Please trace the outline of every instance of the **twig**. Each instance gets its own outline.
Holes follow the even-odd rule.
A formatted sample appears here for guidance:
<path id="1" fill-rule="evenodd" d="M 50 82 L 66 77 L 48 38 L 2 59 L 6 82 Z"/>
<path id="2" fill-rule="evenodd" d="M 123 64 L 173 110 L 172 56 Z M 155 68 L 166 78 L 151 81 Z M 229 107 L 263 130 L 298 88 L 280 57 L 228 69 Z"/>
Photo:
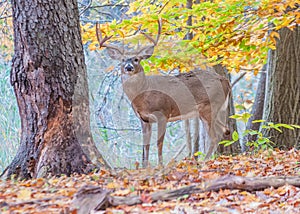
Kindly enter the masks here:
<path id="1" fill-rule="evenodd" d="M 158 13 L 158 14 L 162 14 L 161 13 L 170 1 L 167 1 Z"/>
<path id="2" fill-rule="evenodd" d="M 89 0 L 88 4 L 84 6 L 84 8 L 80 11 L 79 16 L 80 16 L 87 11 L 90 7 L 92 3 L 92 0 Z"/>
<path id="3" fill-rule="evenodd" d="M 11 18 L 13 16 L 11 15 L 7 15 L 9 16 L 4 16 L 0 17 L 0 19 L 4 19 Z"/>
<path id="4" fill-rule="evenodd" d="M 52 200 L 59 200 L 64 199 L 69 197 L 65 196 L 56 196 L 58 197 L 54 197 L 50 198 L 52 197 L 37 199 L 33 200 L 29 200 L 21 202 L 15 203 L 9 203 L 3 204 L 3 207 L 12 207 L 23 206 L 27 204 L 42 204 L 40 203 Z"/>
<path id="5" fill-rule="evenodd" d="M 242 73 L 231 85 L 231 87 L 235 87 L 233 86 L 240 81 L 246 74 L 246 72 Z"/>
<path id="6" fill-rule="evenodd" d="M 181 154 L 183 150 L 186 146 L 186 144 L 183 144 L 174 157 L 172 158 L 171 159 L 167 164 L 168 166 L 169 164 L 169 163 L 175 160 L 176 160 L 177 157 Z"/>
<path id="7" fill-rule="evenodd" d="M 118 131 L 141 131 L 141 129 L 126 128 L 121 128 L 107 127 L 101 127 L 97 126 L 98 128 L 103 129 L 111 130 Z"/>
<path id="8" fill-rule="evenodd" d="M 106 5 L 101 5 L 89 7 L 92 9 L 96 8 L 109 7 L 129 7 L 129 4 L 104 4 Z"/>

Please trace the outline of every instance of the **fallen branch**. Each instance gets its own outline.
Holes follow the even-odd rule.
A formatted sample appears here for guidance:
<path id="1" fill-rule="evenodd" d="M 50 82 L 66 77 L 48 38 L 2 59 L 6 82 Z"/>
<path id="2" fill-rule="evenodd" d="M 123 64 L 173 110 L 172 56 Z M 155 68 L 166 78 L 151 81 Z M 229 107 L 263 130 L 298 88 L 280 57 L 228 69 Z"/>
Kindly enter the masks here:
<path id="1" fill-rule="evenodd" d="M 5 201 L 0 203 L 0 208 L 7 207 L 7 209 L 9 209 L 13 207 L 21 207 L 28 204 L 37 204 L 45 206 L 47 206 L 48 203 L 46 202 L 53 200 L 59 200 L 67 198 L 67 196 L 58 196 L 56 197 L 52 197 L 36 199 L 23 201 L 22 202 L 10 203 L 6 203 Z"/>
<path id="2" fill-rule="evenodd" d="M 283 176 L 269 177 L 245 177 L 230 175 L 226 175 L 211 181 L 185 187 L 174 190 L 166 190 L 146 195 L 122 197 L 116 196 L 111 196 L 111 192 L 96 186 L 83 186 L 75 195 L 71 206 L 76 209 L 79 214 L 84 213 L 88 213 L 93 210 L 103 210 L 109 207 L 114 207 L 120 205 L 133 205 L 140 204 L 144 202 L 151 202 L 172 200 L 182 196 L 194 193 L 201 193 L 211 191 L 218 191 L 222 189 L 235 189 L 249 191 L 256 191 L 265 189 L 271 187 L 277 188 L 287 184 L 300 187 L 300 176 L 290 177 Z"/>

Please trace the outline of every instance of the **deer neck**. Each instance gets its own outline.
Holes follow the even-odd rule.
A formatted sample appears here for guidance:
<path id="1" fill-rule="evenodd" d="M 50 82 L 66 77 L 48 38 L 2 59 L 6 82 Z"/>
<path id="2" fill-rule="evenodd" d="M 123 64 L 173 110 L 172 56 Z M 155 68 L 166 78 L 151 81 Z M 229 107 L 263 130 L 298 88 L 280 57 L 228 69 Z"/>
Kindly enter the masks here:
<path id="1" fill-rule="evenodd" d="M 131 101 L 137 96 L 142 93 L 142 92 L 147 90 L 148 86 L 148 84 L 146 76 L 144 73 L 145 72 L 140 72 L 133 75 L 125 74 L 127 73 L 122 73 L 121 77 L 122 79 L 122 85 L 125 93 Z"/>

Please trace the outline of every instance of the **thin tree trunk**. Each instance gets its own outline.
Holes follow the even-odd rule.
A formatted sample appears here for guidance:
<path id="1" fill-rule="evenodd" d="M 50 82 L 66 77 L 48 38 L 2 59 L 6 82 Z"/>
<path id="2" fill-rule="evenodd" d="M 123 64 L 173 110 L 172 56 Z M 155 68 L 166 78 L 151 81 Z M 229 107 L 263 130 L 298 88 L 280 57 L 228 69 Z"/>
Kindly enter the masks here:
<path id="1" fill-rule="evenodd" d="M 5 175 L 9 177 L 13 174 L 21 178 L 44 177 L 50 175 L 55 175 L 77 173 L 86 173 L 93 167 L 90 160 L 82 150 L 76 127 L 76 120 L 78 113 L 74 108 L 78 102 L 78 84 L 84 81 L 77 76 L 86 76 L 83 51 L 81 41 L 78 8 L 76 0 L 58 0 L 47 2 L 20 0 L 12 0 L 14 32 L 15 53 L 11 73 L 11 83 L 14 89 L 17 99 L 21 121 L 22 132 L 20 142 L 20 146 L 14 159 L 7 169 Z M 82 117 L 88 116 L 86 112 L 82 112 Z M 89 119 L 78 119 L 85 122 Z"/>
<path id="2" fill-rule="evenodd" d="M 261 72 L 256 94 L 254 103 L 251 113 L 252 115 L 248 121 L 246 126 L 246 130 L 259 130 L 260 128 L 260 123 L 251 123 L 255 120 L 259 120 L 263 118 L 264 101 L 265 97 L 266 77 L 266 67 L 265 65 L 263 69 Z M 255 135 L 246 135 L 243 140 L 242 145 L 242 151 L 246 151 L 247 149 L 246 143 L 256 141 L 257 136 Z"/>
<path id="3" fill-rule="evenodd" d="M 237 128 L 236 120 L 229 118 L 230 115 L 234 115 L 235 113 L 234 104 L 232 96 L 231 96 L 229 101 L 228 110 L 228 117 L 227 115 L 228 120 L 228 124 L 230 132 L 231 133 L 238 129 Z M 241 147 L 239 143 L 234 143 L 229 146 L 219 145 L 218 150 L 219 153 L 222 154 L 236 154 L 240 152 L 241 151 Z M 226 76 L 229 80 L 230 82 L 231 78 L 231 77 L 223 66 L 219 64 L 219 65 L 214 66 L 214 68 L 219 75 Z M 227 136 L 223 136 L 223 139 L 229 140 L 230 138 L 231 140 L 231 134 Z"/>
<path id="4" fill-rule="evenodd" d="M 300 44 L 300 27 L 298 24 L 295 29 L 292 31 L 287 28 L 279 29 L 280 40 L 277 41 L 276 50 L 270 52 L 268 64 L 268 70 L 267 85 L 264 115 L 264 119 L 269 122 L 291 124 L 300 124 Z M 271 141 L 275 142 L 275 146 L 284 149 L 288 149 L 295 146 L 299 148 L 300 138 L 300 129 L 291 130 L 285 129 L 281 133 L 273 129 L 268 130 L 264 130 L 264 134 L 271 137 Z"/>
<path id="5" fill-rule="evenodd" d="M 188 157 L 191 157 L 192 153 L 191 136 L 190 119 L 188 119 L 184 121 L 185 125 L 186 141 L 187 148 L 188 152 Z M 189 32 L 185 35 L 184 40 L 190 40 L 194 37 L 193 36 L 192 32 Z M 187 0 L 186 7 L 187 8 L 192 10 L 193 2 L 192 0 Z M 187 22 L 187 26 L 192 26 L 192 16 L 189 16 Z"/>
<path id="6" fill-rule="evenodd" d="M 90 119 L 89 100 L 88 87 L 86 67 L 83 63 L 84 69 L 78 70 L 78 79 L 76 84 L 75 89 L 73 100 L 73 117 L 75 125 L 74 127 L 76 136 L 85 154 L 90 158 L 92 162 L 99 167 L 105 167 L 110 168 L 109 164 L 103 158 L 96 146 L 93 140 L 91 131 L 90 126 Z"/>
<path id="7" fill-rule="evenodd" d="M 192 9 L 193 4 L 193 0 L 187 0 L 186 7 L 186 8 L 191 9 Z M 192 32 L 188 32 L 185 36 L 184 40 L 185 39 L 186 40 L 190 40 L 194 37 L 193 36 Z M 187 22 L 187 26 L 192 26 L 192 16 L 189 16 Z"/>

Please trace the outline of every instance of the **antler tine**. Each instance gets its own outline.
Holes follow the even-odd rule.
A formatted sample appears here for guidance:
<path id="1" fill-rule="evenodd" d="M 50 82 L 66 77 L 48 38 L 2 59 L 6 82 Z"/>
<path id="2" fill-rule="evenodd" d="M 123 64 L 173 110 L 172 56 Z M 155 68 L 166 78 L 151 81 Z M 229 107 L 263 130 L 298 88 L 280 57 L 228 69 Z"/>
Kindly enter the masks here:
<path id="1" fill-rule="evenodd" d="M 96 26 L 96 33 L 97 39 L 99 43 L 100 47 L 104 47 L 114 49 L 120 52 L 121 54 L 122 52 L 118 47 L 110 45 L 104 44 L 104 43 L 113 37 L 111 36 L 107 37 L 106 35 L 103 39 L 102 34 L 100 27 L 100 25 L 97 21 Z"/>
<path id="2" fill-rule="evenodd" d="M 156 40 L 155 40 L 149 35 L 143 32 L 142 33 L 144 36 L 154 44 L 154 46 L 156 46 L 159 40 L 161 32 L 162 27 L 162 23 L 161 19 L 158 19 L 158 34 L 156 38 Z"/>
<path id="3" fill-rule="evenodd" d="M 158 20 L 158 34 L 156 40 L 156 45 L 158 42 L 161 34 L 162 26 L 162 22 L 161 18 L 159 19 Z"/>

